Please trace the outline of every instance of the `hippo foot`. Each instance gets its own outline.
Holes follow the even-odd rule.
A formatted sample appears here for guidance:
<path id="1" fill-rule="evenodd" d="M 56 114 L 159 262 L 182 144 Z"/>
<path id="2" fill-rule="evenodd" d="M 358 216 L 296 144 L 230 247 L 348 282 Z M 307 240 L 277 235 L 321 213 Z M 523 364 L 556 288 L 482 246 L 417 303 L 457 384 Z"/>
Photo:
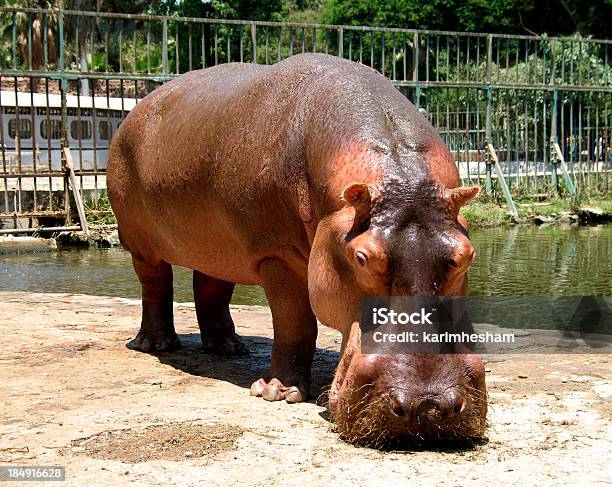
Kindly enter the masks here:
<path id="1" fill-rule="evenodd" d="M 261 378 L 253 383 L 250 389 L 250 395 L 263 398 L 268 401 L 278 401 L 285 400 L 289 403 L 296 403 L 305 401 L 308 397 L 308 393 L 309 387 L 302 385 L 285 386 L 281 381 L 276 378 L 267 381 L 263 378 Z"/>
<path id="2" fill-rule="evenodd" d="M 249 355 L 249 350 L 238 334 L 233 333 L 231 334 L 219 337 L 210 336 L 202 337 L 203 347 L 204 351 L 218 354 L 223 356 L 242 355 Z"/>
<path id="3" fill-rule="evenodd" d="M 181 343 L 176 333 L 160 332 L 155 333 L 151 332 L 144 332 L 141 330 L 134 339 L 130 341 L 126 344 L 127 348 L 148 353 L 152 352 L 171 351 L 176 350 L 181 348 Z"/>

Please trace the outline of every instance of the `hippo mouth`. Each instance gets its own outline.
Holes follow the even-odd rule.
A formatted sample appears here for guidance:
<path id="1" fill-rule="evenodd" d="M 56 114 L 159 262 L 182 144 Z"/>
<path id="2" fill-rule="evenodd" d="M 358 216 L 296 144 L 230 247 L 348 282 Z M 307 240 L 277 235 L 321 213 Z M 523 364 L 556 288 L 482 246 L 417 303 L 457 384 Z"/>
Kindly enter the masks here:
<path id="1" fill-rule="evenodd" d="M 414 449 L 448 447 L 471 447 L 483 442 L 486 425 L 487 395 L 485 391 L 472 388 L 462 390 L 461 399 L 453 404 L 451 409 L 440 408 L 433 398 L 425 397 L 415 398 L 402 407 L 397 392 L 392 390 L 381 394 L 377 393 L 371 384 L 347 390 L 335 404 L 329 404 L 335 426 L 342 439 L 354 445 L 384 450 L 393 449 Z"/>

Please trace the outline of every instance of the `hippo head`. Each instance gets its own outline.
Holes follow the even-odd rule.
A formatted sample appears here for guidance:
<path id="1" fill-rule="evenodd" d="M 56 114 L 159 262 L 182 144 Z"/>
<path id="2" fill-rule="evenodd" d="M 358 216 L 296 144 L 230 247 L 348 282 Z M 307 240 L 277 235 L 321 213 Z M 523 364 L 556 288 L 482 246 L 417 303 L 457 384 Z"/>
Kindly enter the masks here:
<path id="1" fill-rule="evenodd" d="M 321 221 L 314 240 L 309 267 L 309 288 L 312 307 L 319 320 L 342 330 L 343 336 L 341 359 L 329 394 L 329 407 L 341 436 L 352 442 L 380 446 L 406 439 L 419 441 L 432 439 L 473 440 L 483 436 L 487 409 L 484 367 L 480 358 L 466 349 L 457 349 L 451 354 L 417 355 L 364 354 L 361 349 L 360 318 L 360 301 L 365 296 L 406 295 L 467 295 L 467 271 L 475 253 L 468 237 L 465 220 L 459 215 L 459 208 L 478 193 L 478 187 L 447 188 L 431 178 L 394 178 L 380 184 L 352 183 L 345 187 L 340 196 L 345 205 Z"/>

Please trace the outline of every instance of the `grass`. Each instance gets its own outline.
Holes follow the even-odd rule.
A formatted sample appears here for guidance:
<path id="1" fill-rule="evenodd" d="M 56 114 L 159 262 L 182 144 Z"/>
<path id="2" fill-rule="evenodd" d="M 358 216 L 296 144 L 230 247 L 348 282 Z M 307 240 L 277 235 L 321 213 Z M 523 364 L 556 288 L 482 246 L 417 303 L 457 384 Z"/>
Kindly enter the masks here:
<path id="1" fill-rule="evenodd" d="M 574 202 L 569 198 L 552 197 L 542 201 L 534 197 L 516 197 L 514 200 L 520 220 L 529 220 L 535 216 L 550 217 L 557 217 L 566 212 L 577 214 L 578 209 L 583 206 L 592 206 L 600 208 L 608 215 L 612 215 L 612 194 L 603 194 L 588 197 L 580 195 Z M 495 200 L 488 196 L 484 195 L 469 203 L 461 212 L 472 227 L 482 227 L 514 224 L 504 201 Z"/>

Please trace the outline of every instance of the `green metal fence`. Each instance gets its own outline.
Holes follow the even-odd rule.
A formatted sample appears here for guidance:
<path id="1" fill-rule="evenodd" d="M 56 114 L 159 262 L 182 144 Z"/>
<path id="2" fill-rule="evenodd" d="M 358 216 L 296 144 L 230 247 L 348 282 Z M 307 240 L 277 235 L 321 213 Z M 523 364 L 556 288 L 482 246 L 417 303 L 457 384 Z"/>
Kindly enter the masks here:
<path id="1" fill-rule="evenodd" d="M 589 193 L 608 191 L 612 156 L 609 146 L 612 97 L 609 51 L 612 41 L 580 38 L 558 38 L 349 26 L 241 21 L 0 7 L 0 68 L 2 119 L 0 123 L 0 220 L 10 226 L 62 225 L 81 208 L 90 216 L 102 211 L 99 198 L 104 197 L 107 148 L 115 128 L 135 103 L 160 84 L 184 72 L 227 62 L 252 62 L 270 64 L 300 52 L 323 52 L 340 56 L 374 67 L 390 79 L 416 106 L 423 107 L 451 149 L 464 182 L 483 184 L 489 191 L 504 194 L 512 212 L 512 194 Z"/>

